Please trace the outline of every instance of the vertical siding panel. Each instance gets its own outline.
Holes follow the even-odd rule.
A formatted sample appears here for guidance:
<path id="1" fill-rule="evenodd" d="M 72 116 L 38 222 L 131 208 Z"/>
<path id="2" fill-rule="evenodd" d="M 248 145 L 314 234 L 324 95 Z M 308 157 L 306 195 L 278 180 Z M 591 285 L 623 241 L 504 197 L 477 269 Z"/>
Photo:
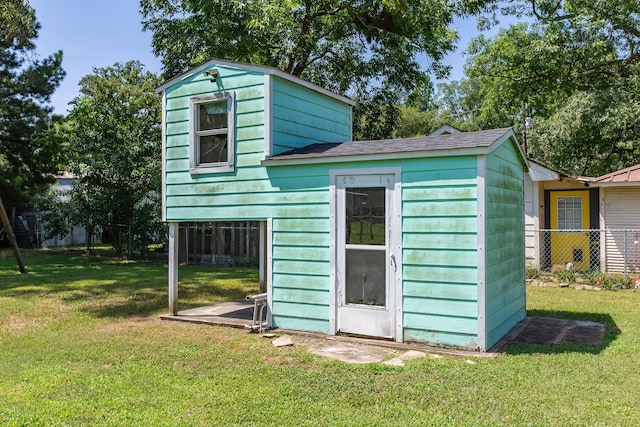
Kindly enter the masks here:
<path id="1" fill-rule="evenodd" d="M 603 194 L 602 201 L 604 226 L 608 231 L 602 233 L 604 237 L 604 248 L 606 252 L 606 258 L 605 271 L 613 273 L 623 273 L 625 269 L 625 257 L 627 265 L 627 272 L 636 273 L 640 272 L 640 238 L 640 224 L 638 220 L 638 212 L 640 212 L 640 187 L 612 188 L 605 187 L 600 190 Z M 626 247 L 625 244 L 625 232 L 609 230 L 634 230 L 626 233 Z"/>
<path id="2" fill-rule="evenodd" d="M 476 285 L 477 277 L 477 165 L 475 156 L 445 157 L 402 161 L 403 235 L 403 327 L 405 340 L 476 349 L 477 345 L 476 319 L 477 313 Z"/>
<path id="3" fill-rule="evenodd" d="M 487 349 L 494 345 L 501 337 L 526 316 L 525 301 L 524 185 L 524 169 L 514 141 L 508 140 L 487 156 L 487 167 L 486 192 L 487 196 L 486 225 L 486 341 Z"/>
<path id="4" fill-rule="evenodd" d="M 276 155 L 291 149 L 305 146 L 319 142 L 342 142 L 350 140 L 350 115 L 351 107 L 348 105 L 324 95 L 319 94 L 307 88 L 299 86 L 278 77 L 272 77 L 272 98 L 273 102 L 271 131 L 273 136 L 271 154 Z"/>

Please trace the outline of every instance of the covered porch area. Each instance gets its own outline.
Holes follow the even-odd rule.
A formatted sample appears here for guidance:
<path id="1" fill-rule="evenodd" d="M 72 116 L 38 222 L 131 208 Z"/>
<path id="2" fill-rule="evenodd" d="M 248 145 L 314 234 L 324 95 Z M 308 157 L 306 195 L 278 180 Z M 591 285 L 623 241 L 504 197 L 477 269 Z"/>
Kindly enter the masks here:
<path id="1" fill-rule="evenodd" d="M 259 226 L 259 284 L 261 293 L 247 296 L 243 299 L 222 302 L 179 310 L 178 305 L 178 273 L 180 261 L 181 249 L 179 232 L 180 228 L 180 223 L 169 223 L 168 265 L 169 275 L 168 285 L 169 314 L 159 316 L 163 320 L 181 321 L 185 322 L 226 326 L 251 329 L 262 329 L 268 326 L 270 313 L 268 307 L 265 254 L 266 246 L 267 221 L 260 221 Z"/>
<path id="2" fill-rule="evenodd" d="M 260 295 L 248 296 L 246 299 L 226 302 L 182 310 L 175 313 L 160 316 L 161 320 L 179 321 L 193 323 L 215 325 L 257 330 L 266 328 L 266 294 L 258 294 Z"/>

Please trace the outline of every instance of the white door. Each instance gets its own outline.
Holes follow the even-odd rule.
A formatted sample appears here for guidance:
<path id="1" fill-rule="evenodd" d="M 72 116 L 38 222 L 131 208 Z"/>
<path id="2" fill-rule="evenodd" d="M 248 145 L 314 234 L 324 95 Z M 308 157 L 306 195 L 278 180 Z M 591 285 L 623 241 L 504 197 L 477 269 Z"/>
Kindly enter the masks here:
<path id="1" fill-rule="evenodd" d="M 336 239 L 337 331 L 374 337 L 395 338 L 395 279 L 398 266 L 393 247 L 394 201 L 394 190 L 396 178 L 394 174 L 382 174 L 378 175 L 336 175 Z"/>

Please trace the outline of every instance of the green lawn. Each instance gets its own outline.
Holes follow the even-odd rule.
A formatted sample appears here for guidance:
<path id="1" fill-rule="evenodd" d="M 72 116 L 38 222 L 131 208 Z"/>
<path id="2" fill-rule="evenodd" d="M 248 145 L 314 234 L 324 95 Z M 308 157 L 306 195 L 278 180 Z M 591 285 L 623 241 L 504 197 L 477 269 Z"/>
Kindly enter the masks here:
<path id="1" fill-rule="evenodd" d="M 301 347 L 273 348 L 268 339 L 236 329 L 160 321 L 158 315 L 167 312 L 166 265 L 121 261 L 57 251 L 23 251 L 28 274 L 20 275 L 10 251 L 1 250 L 0 261 L 0 425 L 180 426 L 243 425 L 339 426 L 398 425 L 640 425 L 640 294 L 629 291 L 580 291 L 570 288 L 532 287 L 528 289 L 529 314 L 587 319 L 607 323 L 607 334 L 604 346 L 565 344 L 549 348 L 514 344 L 496 359 L 475 358 L 473 365 L 465 358 L 428 358 L 410 361 L 402 368 L 377 364 L 351 365 L 312 356 Z M 180 306 L 185 307 L 238 298 L 258 291 L 256 270 L 231 270 L 188 266 L 180 268 Z"/>

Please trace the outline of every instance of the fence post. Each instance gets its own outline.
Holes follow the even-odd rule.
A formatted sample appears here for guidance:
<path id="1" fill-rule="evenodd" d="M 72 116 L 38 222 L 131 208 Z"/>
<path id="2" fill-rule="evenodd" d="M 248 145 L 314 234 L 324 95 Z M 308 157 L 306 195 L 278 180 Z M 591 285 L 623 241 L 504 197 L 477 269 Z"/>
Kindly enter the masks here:
<path id="1" fill-rule="evenodd" d="M 624 233 L 624 277 L 626 280 L 627 276 L 627 231 L 625 228 Z"/>

